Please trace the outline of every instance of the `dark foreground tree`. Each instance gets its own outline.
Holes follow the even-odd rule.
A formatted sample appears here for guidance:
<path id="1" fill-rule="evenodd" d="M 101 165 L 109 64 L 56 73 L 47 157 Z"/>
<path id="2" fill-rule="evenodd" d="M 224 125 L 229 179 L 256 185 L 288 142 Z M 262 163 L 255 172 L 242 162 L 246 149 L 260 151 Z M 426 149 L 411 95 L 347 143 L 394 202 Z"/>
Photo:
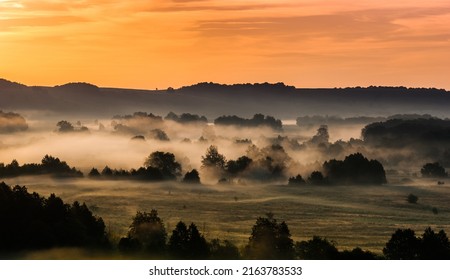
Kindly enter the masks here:
<path id="1" fill-rule="evenodd" d="M 213 239 L 209 244 L 210 258 L 212 259 L 223 260 L 237 260 L 241 258 L 239 251 L 239 250 L 234 244 L 227 240 L 222 241 L 218 239 Z"/>
<path id="2" fill-rule="evenodd" d="M 158 216 L 158 212 L 156 210 L 152 209 L 150 213 L 138 211 L 133 219 L 128 235 L 129 239 L 134 239 L 139 241 L 145 251 L 152 254 L 160 254 L 165 252 L 167 235 L 162 219 Z"/>
<path id="3" fill-rule="evenodd" d="M 172 258 L 179 259 L 204 259 L 208 258 L 209 254 L 209 249 L 207 243 L 205 239 L 199 232 L 195 224 L 193 222 L 188 228 L 184 222 L 180 221 L 176 226 L 169 240 L 168 246 L 169 252 Z"/>
<path id="4" fill-rule="evenodd" d="M 314 236 L 312 240 L 306 241 L 297 242 L 295 246 L 296 255 L 299 259 L 312 260 L 332 260 L 339 259 L 339 253 L 333 242 L 328 241 L 327 239 L 316 236 Z"/>
<path id="5" fill-rule="evenodd" d="M 392 236 L 390 240 L 386 244 L 385 248 L 383 250 L 384 255 L 387 259 L 406 260 L 410 260 L 419 259 L 420 241 L 415 235 L 415 232 L 410 229 L 401 230 L 403 229 L 398 229 Z"/>
<path id="6" fill-rule="evenodd" d="M 340 259 L 343 260 L 374 260 L 376 259 L 376 255 L 373 253 L 369 251 L 365 251 L 358 247 L 357 247 L 350 251 L 346 250 L 345 250 L 342 252 L 340 252 Z"/>
<path id="7" fill-rule="evenodd" d="M 445 231 L 441 230 L 437 233 L 436 233 L 429 227 L 425 229 L 425 230 L 422 236 L 421 242 L 420 259 L 425 260 L 450 260 L 450 243 Z"/>
<path id="8" fill-rule="evenodd" d="M 389 259 L 398 259 L 409 260 L 413 259 L 428 260 L 446 260 L 450 259 L 450 243 L 446 234 L 442 229 L 437 234 L 429 227 L 425 229 L 425 230 L 421 238 L 416 237 L 414 231 L 410 229 L 403 230 L 399 229 L 393 234 L 383 250 L 384 255 Z"/>
<path id="9" fill-rule="evenodd" d="M 269 213 L 266 217 L 259 217 L 252 229 L 252 232 L 247 245 L 245 248 L 244 254 L 245 258 L 252 259 L 294 259 L 294 253 L 293 242 L 287 225 L 285 222 L 279 223 L 273 218 L 273 214 Z"/>
<path id="10" fill-rule="evenodd" d="M 44 249 L 58 247 L 104 248 L 109 247 L 109 242 L 105 232 L 105 226 L 102 219 L 93 215 L 86 205 L 75 202 L 72 205 L 66 204 L 58 197 L 53 194 L 47 198 L 43 197 L 36 193 L 29 193 L 26 187 L 16 186 L 12 188 L 2 182 L 0 186 L 0 252 L 9 253 L 24 250 Z"/>

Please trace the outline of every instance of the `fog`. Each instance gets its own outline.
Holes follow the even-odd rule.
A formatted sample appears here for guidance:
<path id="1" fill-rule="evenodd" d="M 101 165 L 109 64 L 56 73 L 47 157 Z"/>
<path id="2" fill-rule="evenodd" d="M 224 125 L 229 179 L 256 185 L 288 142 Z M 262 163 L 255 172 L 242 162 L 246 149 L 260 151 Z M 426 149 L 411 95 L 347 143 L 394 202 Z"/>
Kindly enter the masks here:
<path id="1" fill-rule="evenodd" d="M 304 240 L 315 235 L 324 236 L 337 242 L 342 250 L 359 246 L 379 253 L 395 227 L 402 226 L 421 230 L 430 224 L 447 229 L 450 210 L 446 199 L 450 193 L 448 179 L 441 179 L 443 184 L 437 188 L 437 180 L 420 176 L 421 167 L 428 162 L 436 162 L 445 157 L 446 144 L 429 145 L 416 139 L 407 145 L 394 146 L 384 139 L 363 139 L 364 124 L 345 123 L 325 125 L 300 126 L 285 120 L 282 131 L 265 126 L 250 127 L 213 124 L 209 122 L 192 122 L 182 123 L 156 116 L 134 117 L 119 116 L 100 119 L 91 118 L 77 119 L 48 114 L 39 115 L 32 112 L 20 112 L 26 121 L 27 129 L 9 131 L 0 135 L 0 163 L 8 164 L 15 159 L 21 165 L 27 163 L 40 163 L 45 154 L 56 157 L 84 173 L 84 177 L 59 179 L 50 175 L 30 176 L 13 176 L 0 178 L 10 185 L 22 185 L 45 196 L 55 193 L 69 203 L 76 201 L 86 202 L 94 214 L 103 218 L 112 241 L 115 242 L 127 234 L 131 220 L 136 212 L 157 209 L 169 233 L 180 219 L 187 223 L 195 222 L 207 239 L 219 238 L 228 239 L 241 247 L 246 243 L 256 218 L 272 211 L 280 221 L 287 220 L 294 240 Z M 330 186 L 314 185 L 294 186 L 288 185 L 288 178 L 300 174 L 306 181 L 313 171 L 323 171 L 323 163 L 332 159 L 342 160 L 354 153 L 362 153 L 365 157 L 381 162 L 386 170 L 388 184 L 375 186 Z M 128 177 L 108 177 L 94 178 L 87 176 L 92 167 L 100 171 L 106 166 L 119 170 L 140 169 L 149 155 L 157 151 L 173 153 L 177 162 L 181 164 L 181 174 L 174 180 L 154 182 Z M 245 156 L 252 159 L 235 172 L 204 165 L 202 161 L 211 146 L 217 147 L 217 151 L 229 162 L 237 162 Z M 25 258 L 59 258 L 63 253 L 59 249 L 32 253 Z M 193 169 L 199 170 L 201 184 L 186 184 L 182 176 Z M 409 205 L 405 198 L 410 192 L 420 197 L 418 205 Z M 103 258 L 73 249 L 74 258 Z M 72 125 L 63 127 L 57 125 L 63 119 Z M 432 213 L 433 208 L 439 209 L 439 215 Z"/>
<path id="2" fill-rule="evenodd" d="M 242 127 L 215 125 L 211 123 L 180 123 L 170 120 L 142 118 L 121 119 L 116 117 L 108 119 L 65 119 L 74 125 L 74 131 L 65 133 L 58 131 L 57 123 L 64 118 L 49 114 L 37 115 L 32 112 L 23 112 L 22 115 L 26 116 L 27 130 L 2 134 L 0 140 L 0 161 L 6 164 L 15 159 L 21 164 L 28 163 L 39 163 L 44 155 L 51 155 L 57 157 L 87 174 L 91 168 L 101 169 L 107 165 L 111 168 L 128 170 L 140 168 L 151 152 L 160 151 L 173 153 L 181 165 L 183 174 L 192 169 L 197 169 L 204 178 L 203 183 L 216 183 L 219 178 L 211 177 L 201 165 L 202 158 L 209 146 L 214 145 L 227 160 L 235 160 L 244 155 L 248 155 L 250 147 L 255 147 L 260 150 L 275 144 L 281 145 L 286 155 L 283 164 L 286 168 L 283 172 L 284 178 L 298 174 L 307 177 L 313 170 L 320 170 L 323 162 L 334 158 L 342 159 L 349 154 L 359 152 L 369 158 L 381 161 L 387 169 L 395 169 L 401 172 L 417 173 L 425 162 L 440 159 L 418 154 L 414 147 L 404 147 L 392 149 L 388 147 L 373 147 L 365 144 L 360 140 L 363 124 L 339 124 L 327 126 L 327 137 L 321 140 L 317 136 L 319 126 L 299 126 L 285 120 L 282 132 L 266 127 Z M 249 180 L 258 174 L 246 174 Z M 82 127 L 86 127 L 88 131 L 78 131 Z M 137 136 L 142 138 L 131 139 Z"/>

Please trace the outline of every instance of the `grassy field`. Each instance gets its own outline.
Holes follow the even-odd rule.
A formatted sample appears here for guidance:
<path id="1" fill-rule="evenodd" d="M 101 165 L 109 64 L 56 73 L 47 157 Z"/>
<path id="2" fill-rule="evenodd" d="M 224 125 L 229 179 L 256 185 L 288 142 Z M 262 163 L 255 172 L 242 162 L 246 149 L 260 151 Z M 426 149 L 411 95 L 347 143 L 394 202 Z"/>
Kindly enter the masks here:
<path id="1" fill-rule="evenodd" d="M 301 187 L 266 185 L 204 185 L 194 186 L 174 182 L 158 183 L 147 183 L 136 181 L 98 181 L 87 179 L 65 180 L 54 180 L 44 177 L 22 177 L 5 180 L 10 185 L 26 185 L 30 191 L 34 191 L 46 196 L 55 193 L 69 203 L 76 201 L 85 202 L 95 214 L 101 216 L 113 237 L 118 238 L 125 236 L 132 218 L 137 211 L 149 211 L 156 208 L 170 234 L 178 221 L 194 222 L 207 239 L 229 239 L 241 247 L 247 242 L 256 219 L 268 212 L 274 213 L 276 219 L 286 221 L 295 241 L 308 240 L 315 234 L 334 241 L 339 249 L 350 249 L 357 246 L 379 254 L 396 228 L 412 228 L 420 235 L 427 226 L 450 233 L 450 180 L 444 185 L 438 186 L 434 180 L 415 179 L 406 185 L 364 186 L 307 186 Z M 418 204 L 407 203 L 406 198 L 411 192 L 419 197 Z M 438 215 L 432 212 L 433 207 L 438 208 Z"/>

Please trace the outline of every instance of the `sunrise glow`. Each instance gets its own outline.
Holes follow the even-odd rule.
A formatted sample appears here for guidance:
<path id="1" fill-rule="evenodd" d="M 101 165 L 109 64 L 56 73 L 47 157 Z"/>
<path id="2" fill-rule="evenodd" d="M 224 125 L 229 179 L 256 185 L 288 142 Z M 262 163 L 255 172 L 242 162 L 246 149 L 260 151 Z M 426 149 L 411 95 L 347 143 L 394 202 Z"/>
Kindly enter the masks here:
<path id="1" fill-rule="evenodd" d="M 0 77 L 31 85 L 54 85 L 74 81 L 84 81 L 103 86 L 139 88 L 158 88 L 177 87 L 202 81 L 211 81 L 223 83 L 260 82 L 283 82 L 300 87 L 332 87 L 382 85 L 402 85 L 412 87 L 433 87 L 450 89 L 450 5 L 448 1 L 437 0 L 423 1 L 414 0 L 410 1 L 288 0 L 243 1 L 191 0 L 137 0 L 133 1 L 113 0 L 72 1 L 56 0 L 27 0 L 17 1 L 1 0 L 0 5 Z"/>

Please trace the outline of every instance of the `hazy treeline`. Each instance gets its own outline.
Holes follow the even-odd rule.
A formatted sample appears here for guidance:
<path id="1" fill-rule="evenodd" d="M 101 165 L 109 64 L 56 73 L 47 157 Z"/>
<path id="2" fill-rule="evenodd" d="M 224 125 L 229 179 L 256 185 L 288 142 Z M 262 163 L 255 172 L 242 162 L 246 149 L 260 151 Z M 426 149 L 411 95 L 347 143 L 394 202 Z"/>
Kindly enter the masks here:
<path id="1" fill-rule="evenodd" d="M 72 115 L 103 117 L 119 113 L 123 114 L 130 110 L 141 111 L 151 110 L 159 114 L 171 111 L 193 111 L 211 118 L 215 118 L 221 115 L 243 115 L 247 117 L 259 112 L 269 112 L 285 119 L 293 119 L 298 116 L 298 112 L 309 115 L 313 114 L 346 115 L 350 112 L 357 115 L 391 115 L 397 113 L 415 113 L 419 104 L 425 113 L 437 112 L 440 116 L 446 114 L 450 96 L 447 91 L 429 88 L 388 87 L 300 89 L 280 83 L 273 83 L 224 85 L 213 83 L 201 83 L 176 89 L 170 88 L 162 90 L 146 90 L 107 88 L 100 88 L 94 85 L 83 83 L 71 83 L 64 85 L 52 87 L 36 86 L 27 86 L 5 80 L 0 78 L 0 103 L 4 109 L 13 110 L 31 110 L 61 112 L 68 113 Z M 237 93 L 239 97 L 239 102 L 235 102 Z"/>
<path id="2" fill-rule="evenodd" d="M 329 116 L 315 115 L 309 116 L 309 115 L 296 118 L 296 124 L 301 127 L 311 127 L 319 125 L 354 125 L 361 124 L 366 125 L 372 123 L 385 121 L 393 119 L 409 120 L 420 119 L 437 119 L 429 114 L 422 114 L 424 115 L 416 114 L 397 114 L 386 117 L 375 117 L 363 116 L 351 117 Z"/>
<path id="3" fill-rule="evenodd" d="M 237 116 L 222 116 L 215 119 L 214 122 L 215 125 L 230 125 L 247 127 L 251 127 L 266 126 L 271 128 L 275 130 L 282 130 L 282 124 L 281 120 L 276 119 L 271 116 L 265 116 L 262 114 L 256 114 L 250 119 L 241 118 Z"/>
<path id="4" fill-rule="evenodd" d="M 50 175 L 57 177 L 82 177 L 83 173 L 73 167 L 70 167 L 66 162 L 54 157 L 45 154 L 40 164 L 32 163 L 26 163 L 21 165 L 15 160 L 8 164 L 0 163 L 0 178 L 21 176 L 26 175 L 41 175 L 45 174 Z"/>
<path id="5" fill-rule="evenodd" d="M 285 165 L 290 159 L 281 146 L 273 145 L 258 151 L 255 145 L 247 154 L 235 160 L 228 160 L 221 154 L 215 146 L 210 146 L 202 158 L 202 170 L 206 170 L 206 174 L 218 177 L 220 183 L 230 182 L 234 179 L 269 180 L 279 180 L 284 178 Z M 323 165 L 324 175 L 319 171 L 313 171 L 305 182 L 300 174 L 289 179 L 289 185 L 300 185 L 306 183 L 313 185 L 349 185 L 372 184 L 377 185 L 386 183 L 386 176 L 382 165 L 376 160 L 369 160 L 360 153 L 347 156 L 343 161 L 337 160 L 326 161 Z M 150 154 L 146 159 L 142 168 L 128 170 L 114 169 L 106 166 L 100 171 L 93 167 L 87 177 L 94 179 L 134 179 L 154 181 L 171 180 L 179 180 L 182 175 L 182 165 L 176 159 L 173 153 L 157 151 Z M 59 177 L 82 177 L 83 173 L 75 168 L 71 168 L 66 162 L 54 157 L 46 155 L 39 164 L 23 164 L 21 167 L 15 159 L 9 164 L 0 163 L 0 178 L 27 175 L 37 175 L 48 174 Z M 195 168 L 184 174 L 183 182 L 194 183 L 201 183 L 199 173 Z"/>
<path id="6" fill-rule="evenodd" d="M 19 114 L 11 112 L 4 112 L 0 110 L 0 133 L 11 133 L 20 131 L 24 131 L 28 129 L 28 125 L 24 117 Z"/>
<path id="7" fill-rule="evenodd" d="M 156 211 L 144 212 L 138 211 L 131 221 L 127 235 L 113 242 L 107 232 L 102 218 L 93 215 L 86 205 L 75 202 L 70 205 L 63 202 L 60 198 L 53 194 L 46 198 L 36 193 L 29 193 L 26 187 L 16 186 L 12 188 L 4 183 L 0 183 L 0 223 L 2 227 L 0 234 L 0 254 L 4 257 L 20 257 L 21 253 L 37 250 L 66 247 L 102 250 L 106 256 L 120 254 L 121 258 L 194 259 L 351 259 L 450 259 L 450 243 L 445 231 L 434 232 L 430 227 L 426 229 L 421 237 L 416 237 L 414 231 L 407 229 L 398 229 L 387 242 L 381 256 L 357 247 L 351 250 L 339 251 L 334 242 L 317 236 L 305 241 L 293 241 L 288 224 L 284 221 L 277 221 L 271 213 L 257 219 L 250 232 L 248 242 L 240 249 L 230 241 L 217 239 L 206 240 L 194 222 L 188 225 L 180 220 L 170 233 Z"/>
<path id="8" fill-rule="evenodd" d="M 446 166 L 450 166 L 450 120 L 446 119 L 430 118 L 420 118 L 411 120 L 395 119 L 370 124 L 364 127 L 362 131 L 362 138 L 367 147 L 374 150 L 379 149 L 383 149 L 389 152 L 388 160 L 394 161 L 408 160 L 427 159 L 440 162 Z M 406 149 L 409 153 L 404 153 Z"/>
<path id="9" fill-rule="evenodd" d="M 349 184 L 362 183 L 348 175 L 372 178 L 367 180 L 376 184 L 386 181 L 383 168 L 392 172 L 418 170 L 423 163 L 438 163 L 445 168 L 450 166 L 450 120 L 440 119 L 424 115 L 400 115 L 386 121 L 372 123 L 365 126 L 361 132 L 361 139 L 351 138 L 347 141 L 342 140 L 330 141 L 328 126 L 322 124 L 314 135 L 306 137 L 281 130 L 281 121 L 269 116 L 258 114 L 249 119 L 232 116 L 217 118 L 223 121 L 233 123 L 232 127 L 217 125 L 208 125 L 206 117 L 194 114 L 184 113 L 180 115 L 171 112 L 165 117 L 143 112 L 136 112 L 130 115 L 116 115 L 111 122 L 112 131 L 107 129 L 97 120 L 98 130 L 89 129 L 79 121 L 74 124 L 64 120 L 58 122 L 56 131 L 65 134 L 64 142 L 88 137 L 88 133 L 71 135 L 71 132 L 91 132 L 97 138 L 91 137 L 96 141 L 111 141 L 107 134 L 120 137 L 124 134 L 134 140 L 156 140 L 156 151 L 173 153 L 182 170 L 178 177 L 195 169 L 206 183 L 219 180 L 231 182 L 243 179 L 250 181 L 285 181 L 289 178 L 300 176 L 297 181 L 315 182 L 321 184 Z M 166 179 L 153 169 L 132 166 L 117 168 L 104 159 L 103 166 L 92 166 L 99 174 L 117 177 L 142 178 L 157 180 Z M 357 167 L 345 168 L 338 163 L 350 155 L 360 154 L 382 165 L 383 169 L 371 164 L 372 171 L 350 170 Z M 213 146 L 223 159 L 211 158 L 218 161 L 210 164 L 202 159 L 198 152 L 209 146 Z M 141 144 L 132 142 L 129 147 L 144 150 L 146 144 Z M 226 153 L 231 153 L 232 157 L 225 158 Z M 411 162 L 418 164 L 411 167 Z M 105 165 L 109 166 L 103 173 Z M 367 166 L 361 161 L 362 166 Z M 38 174 L 43 172 L 33 171 Z M 219 149 L 225 153 L 219 153 Z"/>

